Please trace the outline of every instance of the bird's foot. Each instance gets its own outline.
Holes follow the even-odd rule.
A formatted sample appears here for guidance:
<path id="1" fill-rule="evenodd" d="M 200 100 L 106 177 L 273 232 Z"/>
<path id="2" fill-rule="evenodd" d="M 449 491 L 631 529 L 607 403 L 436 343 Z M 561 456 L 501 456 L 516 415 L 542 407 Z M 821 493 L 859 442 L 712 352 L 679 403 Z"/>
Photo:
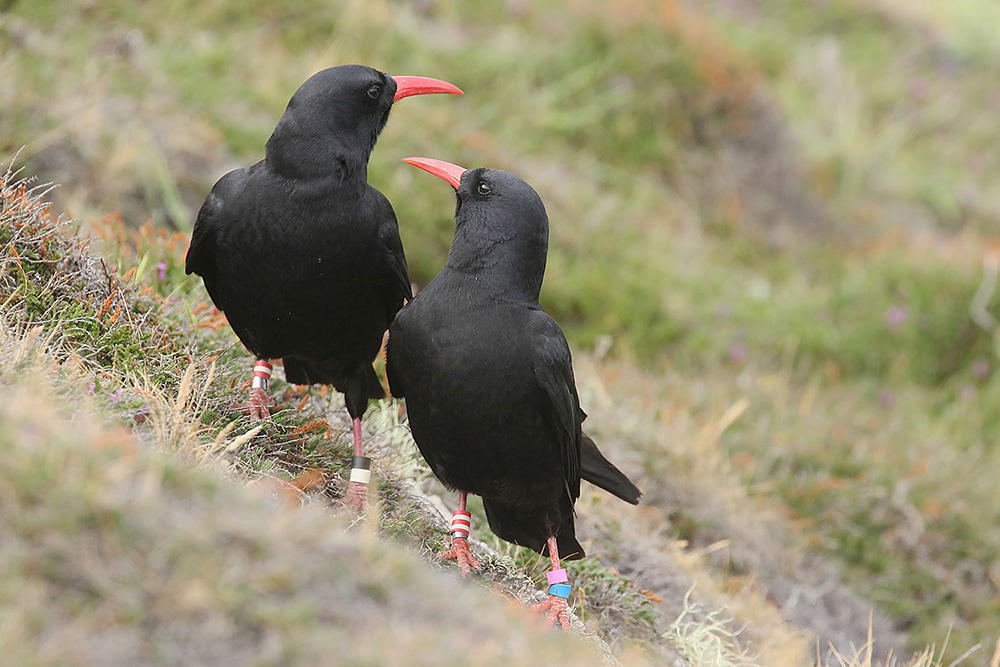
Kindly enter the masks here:
<path id="1" fill-rule="evenodd" d="M 461 569 L 462 577 L 467 576 L 473 568 L 477 570 L 481 567 L 473 554 L 466 538 L 462 537 L 453 538 L 452 547 L 438 554 L 439 559 L 443 561 L 448 560 L 456 560 Z"/>
<path id="2" fill-rule="evenodd" d="M 236 406 L 236 410 L 244 414 L 248 414 L 252 420 L 256 421 L 270 418 L 271 412 L 277 405 L 275 399 L 267 394 L 265 390 L 261 388 L 252 388 L 247 402 Z"/>
<path id="3" fill-rule="evenodd" d="M 558 619 L 563 630 L 570 630 L 569 619 L 569 606 L 566 598 L 556 595 L 550 594 L 548 599 L 535 604 L 531 608 L 538 612 L 545 612 L 547 609 L 546 620 L 546 627 L 552 627 Z"/>
<path id="4" fill-rule="evenodd" d="M 365 510 L 367 506 L 367 484 L 351 481 L 349 484 L 347 491 L 342 501 L 344 506 L 348 507 L 357 514 L 362 514 Z"/>

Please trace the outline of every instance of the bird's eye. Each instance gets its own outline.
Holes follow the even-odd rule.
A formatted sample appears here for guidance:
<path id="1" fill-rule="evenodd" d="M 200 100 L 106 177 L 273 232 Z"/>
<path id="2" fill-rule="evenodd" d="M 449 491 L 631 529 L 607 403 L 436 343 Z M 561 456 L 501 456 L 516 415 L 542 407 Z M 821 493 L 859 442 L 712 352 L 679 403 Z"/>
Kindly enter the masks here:
<path id="1" fill-rule="evenodd" d="M 382 91 L 382 86 L 378 84 L 374 84 L 368 88 L 367 93 L 369 97 L 373 99 L 377 99 L 380 95 Z"/>
<path id="2" fill-rule="evenodd" d="M 489 195 L 492 191 L 489 185 L 484 182 L 480 182 L 477 188 L 478 193 L 481 195 Z"/>

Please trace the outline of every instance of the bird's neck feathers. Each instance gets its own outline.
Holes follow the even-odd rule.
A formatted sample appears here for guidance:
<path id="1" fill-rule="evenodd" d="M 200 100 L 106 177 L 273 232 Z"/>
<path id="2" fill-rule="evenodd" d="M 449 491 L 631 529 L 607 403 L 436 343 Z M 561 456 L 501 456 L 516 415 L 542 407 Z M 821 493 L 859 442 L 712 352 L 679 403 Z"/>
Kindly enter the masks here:
<path id="1" fill-rule="evenodd" d="M 327 126 L 300 121 L 295 115 L 285 112 L 266 144 L 266 161 L 271 170 L 277 174 L 291 179 L 333 179 L 342 185 L 366 183 L 368 162 L 377 137 L 377 132 L 359 138 L 352 133 L 332 132 Z"/>
<path id="2" fill-rule="evenodd" d="M 537 304 L 544 275 L 547 251 L 547 228 L 530 234 L 524 231 L 502 234 L 486 225 L 457 224 L 455 236 L 446 264 L 446 269 L 463 277 L 489 292 L 494 299 L 523 301 Z"/>

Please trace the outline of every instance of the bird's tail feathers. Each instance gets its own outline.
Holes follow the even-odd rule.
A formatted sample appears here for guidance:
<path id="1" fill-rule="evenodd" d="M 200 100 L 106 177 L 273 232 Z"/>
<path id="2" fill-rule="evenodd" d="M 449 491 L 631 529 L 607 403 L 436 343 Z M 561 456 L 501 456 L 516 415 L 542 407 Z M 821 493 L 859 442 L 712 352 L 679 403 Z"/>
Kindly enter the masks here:
<path id="1" fill-rule="evenodd" d="M 605 490 L 626 502 L 637 505 L 642 493 L 630 479 L 602 455 L 594 442 L 585 432 L 582 436 L 581 449 L 581 474 L 583 479 Z"/>

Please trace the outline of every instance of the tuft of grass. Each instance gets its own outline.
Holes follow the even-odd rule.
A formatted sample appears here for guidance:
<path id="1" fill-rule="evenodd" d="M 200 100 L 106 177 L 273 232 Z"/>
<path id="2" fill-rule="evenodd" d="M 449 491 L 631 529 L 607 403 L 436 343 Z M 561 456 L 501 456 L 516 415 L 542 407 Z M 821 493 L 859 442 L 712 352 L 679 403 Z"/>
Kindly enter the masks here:
<path id="1" fill-rule="evenodd" d="M 705 611 L 700 603 L 690 601 L 691 589 L 684 596 L 682 612 L 665 630 L 665 637 L 691 665 L 716 665 L 720 667 L 760 665 L 758 661 L 739 649 L 738 637 L 739 632 L 733 633 L 727 627 L 732 619 L 721 619 L 722 610 Z"/>
<path id="2" fill-rule="evenodd" d="M 69 222 L 52 216 L 45 200 L 46 188 L 18 178 L 12 167 L 0 176 L 0 199 L 3 203 L 2 264 L 0 271 L 0 301 L 9 320 L 58 332 L 73 352 L 93 367 L 106 370 L 145 372 L 164 383 L 189 358 L 164 327 L 160 326 L 153 314 L 155 304 L 143 296 L 130 281 L 133 276 L 121 277 L 102 259 L 90 254 L 90 239 L 69 233 Z"/>
<path id="3" fill-rule="evenodd" d="M 916 654 L 905 663 L 899 663 L 890 651 L 884 662 L 874 659 L 874 640 L 870 629 L 868 639 L 861 647 L 852 646 L 850 652 L 844 653 L 831 646 L 831 656 L 839 667 L 872 667 L 883 664 L 889 667 L 898 664 L 903 664 L 907 667 L 943 667 L 949 637 L 945 638 L 944 644 L 939 653 L 935 645 L 931 645 Z M 966 660 L 976 654 L 981 648 L 981 644 L 976 644 L 948 663 L 948 667 L 956 667 L 962 664 L 966 664 Z M 989 664 L 992 667 L 1000 663 L 1000 638 Z M 833 665 L 832 661 L 826 664 Z"/>

